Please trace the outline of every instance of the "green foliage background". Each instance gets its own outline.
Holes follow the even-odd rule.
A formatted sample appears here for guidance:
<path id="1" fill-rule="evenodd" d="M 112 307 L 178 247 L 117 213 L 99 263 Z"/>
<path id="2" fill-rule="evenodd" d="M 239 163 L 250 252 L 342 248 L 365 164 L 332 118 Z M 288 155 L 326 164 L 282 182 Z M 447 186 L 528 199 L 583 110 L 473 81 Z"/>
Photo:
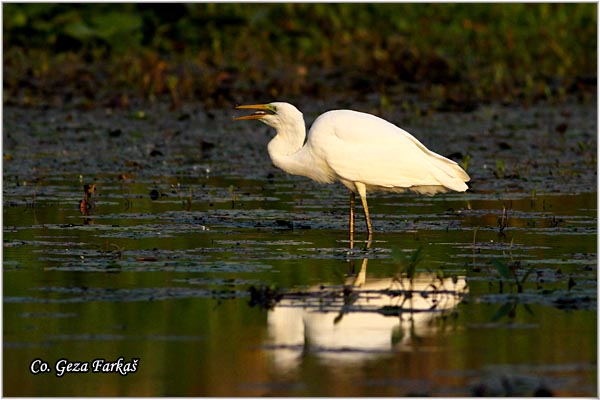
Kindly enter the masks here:
<path id="1" fill-rule="evenodd" d="M 563 97 L 570 92 L 579 92 L 595 84 L 597 55 L 597 5 L 593 3 L 567 4 L 301 4 L 256 4 L 252 3 L 174 4 L 22 4 L 3 4 L 4 26 L 4 101 L 27 104 L 50 98 L 59 103 L 76 99 L 92 107 L 100 99 L 112 98 L 115 104 L 126 105 L 132 97 L 152 100 L 159 96 L 169 96 L 175 106 L 188 99 L 200 100 L 208 105 L 233 102 L 243 95 L 267 101 L 273 97 L 314 96 L 345 96 L 357 93 L 375 93 L 392 96 L 396 93 L 415 93 L 419 98 L 464 106 L 474 102 L 496 100 L 513 101 Z"/>

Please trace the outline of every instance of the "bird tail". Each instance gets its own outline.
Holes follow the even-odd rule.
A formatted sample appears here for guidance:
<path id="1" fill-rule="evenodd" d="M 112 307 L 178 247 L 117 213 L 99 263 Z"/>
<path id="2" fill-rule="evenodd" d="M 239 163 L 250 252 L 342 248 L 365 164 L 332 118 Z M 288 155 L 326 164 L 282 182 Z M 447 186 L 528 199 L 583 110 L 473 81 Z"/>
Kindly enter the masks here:
<path id="1" fill-rule="evenodd" d="M 436 168 L 433 169 L 434 177 L 438 180 L 439 184 L 453 191 L 463 192 L 468 189 L 468 185 L 466 184 L 470 179 L 469 175 L 455 162 L 442 156 L 441 156 L 430 159 Z"/>

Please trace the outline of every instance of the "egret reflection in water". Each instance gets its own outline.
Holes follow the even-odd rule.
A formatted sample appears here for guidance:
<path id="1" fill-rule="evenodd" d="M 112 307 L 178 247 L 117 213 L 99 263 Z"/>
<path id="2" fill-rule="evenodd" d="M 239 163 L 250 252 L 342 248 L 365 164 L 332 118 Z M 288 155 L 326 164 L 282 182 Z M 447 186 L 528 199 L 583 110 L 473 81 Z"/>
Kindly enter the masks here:
<path id="1" fill-rule="evenodd" d="M 324 362 L 363 362 L 396 351 L 410 351 L 416 338 L 433 335 L 437 330 L 436 318 L 455 309 L 468 290 L 465 278 L 440 278 L 434 273 L 419 272 L 409 278 L 405 276 L 381 279 L 368 279 L 366 272 L 368 259 L 364 258 L 359 274 L 348 279 L 344 288 L 322 286 L 309 288 L 306 292 L 286 295 L 268 314 L 269 341 L 267 345 L 278 369 L 289 370 L 299 366 L 305 353 L 312 353 Z"/>

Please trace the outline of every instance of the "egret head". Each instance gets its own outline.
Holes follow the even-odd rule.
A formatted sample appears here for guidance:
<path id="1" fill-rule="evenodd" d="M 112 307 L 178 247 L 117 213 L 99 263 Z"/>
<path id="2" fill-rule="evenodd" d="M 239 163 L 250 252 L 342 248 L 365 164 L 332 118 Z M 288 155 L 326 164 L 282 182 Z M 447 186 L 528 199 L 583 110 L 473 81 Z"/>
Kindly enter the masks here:
<path id="1" fill-rule="evenodd" d="M 302 113 L 294 106 L 288 103 L 282 102 L 274 102 L 267 104 L 245 105 L 241 105 L 234 107 L 237 109 L 251 109 L 256 111 L 252 114 L 245 116 L 234 118 L 236 120 L 258 120 L 276 129 L 283 128 L 290 125 L 294 125 L 300 122 L 303 124 L 303 120 Z"/>

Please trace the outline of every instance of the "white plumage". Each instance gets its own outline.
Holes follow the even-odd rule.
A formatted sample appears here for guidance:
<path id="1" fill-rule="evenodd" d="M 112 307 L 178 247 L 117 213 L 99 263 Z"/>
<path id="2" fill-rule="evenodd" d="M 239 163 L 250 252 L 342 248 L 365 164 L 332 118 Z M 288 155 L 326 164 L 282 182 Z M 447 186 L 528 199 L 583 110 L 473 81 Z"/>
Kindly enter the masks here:
<path id="1" fill-rule="evenodd" d="M 268 146 L 270 157 L 276 166 L 291 174 L 305 176 L 321 183 L 331 183 L 338 180 L 351 190 L 350 234 L 352 239 L 354 230 L 354 193 L 359 193 L 362 202 L 370 239 L 372 230 L 365 193 L 373 191 L 392 191 L 399 192 L 407 190 L 430 195 L 451 190 L 462 192 L 468 189 L 469 176 L 457 163 L 429 150 L 411 134 L 387 121 L 373 115 L 350 110 L 335 110 L 326 112 L 316 119 L 306 139 L 306 130 L 302 113 L 290 103 L 275 102 L 270 104 L 241 106 L 235 108 L 257 110 L 254 114 L 237 118 L 241 120 L 257 119 L 276 129 L 277 133 Z"/>

